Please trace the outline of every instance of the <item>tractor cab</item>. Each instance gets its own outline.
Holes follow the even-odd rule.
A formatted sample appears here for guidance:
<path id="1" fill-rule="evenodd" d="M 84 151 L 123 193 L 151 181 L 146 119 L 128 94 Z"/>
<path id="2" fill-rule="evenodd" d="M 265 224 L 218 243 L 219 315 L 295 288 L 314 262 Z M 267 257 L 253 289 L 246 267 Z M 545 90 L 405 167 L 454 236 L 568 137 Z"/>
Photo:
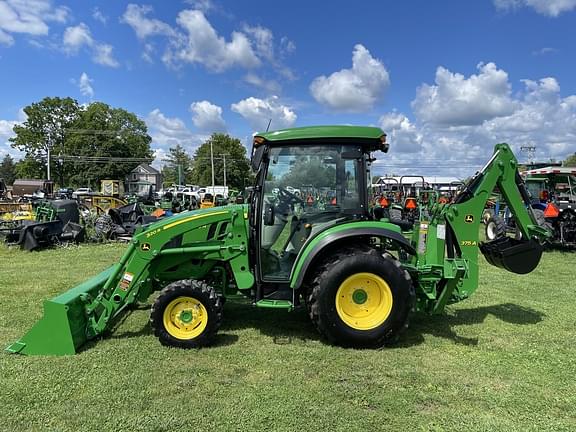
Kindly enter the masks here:
<path id="1" fill-rule="evenodd" d="M 292 269 L 299 253 L 305 245 L 319 233 L 332 226 L 369 218 L 369 172 L 370 153 L 376 150 L 388 151 L 384 133 L 379 128 L 361 127 L 338 127 L 300 128 L 255 135 L 252 156 L 252 166 L 258 175 L 251 202 L 250 213 L 251 240 L 256 280 L 262 284 L 277 287 L 289 282 Z"/>

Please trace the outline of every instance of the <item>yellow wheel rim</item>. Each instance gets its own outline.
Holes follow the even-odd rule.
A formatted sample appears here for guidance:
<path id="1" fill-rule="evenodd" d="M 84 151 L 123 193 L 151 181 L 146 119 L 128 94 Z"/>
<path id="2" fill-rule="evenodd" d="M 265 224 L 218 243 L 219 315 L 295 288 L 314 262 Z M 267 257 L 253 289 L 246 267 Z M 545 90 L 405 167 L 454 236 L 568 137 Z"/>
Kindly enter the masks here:
<path id="1" fill-rule="evenodd" d="M 391 312 L 393 304 L 393 298 L 391 290 L 387 282 L 377 275 L 370 273 L 358 273 L 349 277 L 343 281 L 338 290 L 336 296 L 336 309 L 339 316 L 345 324 L 354 329 L 359 330 L 371 330 L 381 325 L 389 316 Z"/>
<path id="2" fill-rule="evenodd" d="M 176 338 L 189 340 L 197 337 L 205 330 L 208 320 L 208 314 L 204 305 L 198 300 L 192 297 L 183 296 L 172 300 L 165 309 L 163 315 L 163 323 L 166 330 L 170 335 Z"/>

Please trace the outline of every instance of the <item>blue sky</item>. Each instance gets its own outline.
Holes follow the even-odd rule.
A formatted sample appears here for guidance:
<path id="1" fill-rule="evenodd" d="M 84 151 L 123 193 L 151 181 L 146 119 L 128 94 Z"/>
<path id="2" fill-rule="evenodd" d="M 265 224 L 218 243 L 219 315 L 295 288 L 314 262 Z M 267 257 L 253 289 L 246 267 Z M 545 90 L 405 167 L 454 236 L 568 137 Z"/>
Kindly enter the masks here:
<path id="1" fill-rule="evenodd" d="M 271 118 L 271 129 L 318 124 L 357 124 L 381 126 L 389 136 L 391 153 L 379 157 L 374 172 L 461 175 L 473 173 L 489 156 L 495 142 L 509 141 L 522 161 L 528 157 L 519 148 L 535 145 L 537 160 L 562 159 L 576 151 L 576 0 L 373 1 L 287 2 L 198 0 L 194 1 L 146 1 L 142 3 L 116 1 L 0 0 L 0 154 L 18 155 L 7 142 L 14 124 L 25 120 L 21 108 L 46 96 L 70 96 L 82 103 L 100 101 L 132 111 L 147 122 L 159 161 L 171 145 L 182 144 L 191 152 L 214 131 L 225 131 L 249 144 L 253 131 L 265 128 Z"/>

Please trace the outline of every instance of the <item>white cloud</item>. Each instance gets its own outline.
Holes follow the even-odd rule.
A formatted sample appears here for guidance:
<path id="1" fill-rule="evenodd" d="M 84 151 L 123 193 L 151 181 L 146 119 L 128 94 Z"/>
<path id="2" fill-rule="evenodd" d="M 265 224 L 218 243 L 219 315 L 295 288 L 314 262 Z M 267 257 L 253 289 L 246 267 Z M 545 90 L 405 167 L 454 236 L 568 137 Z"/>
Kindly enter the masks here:
<path id="1" fill-rule="evenodd" d="M 144 43 L 144 50 L 141 56 L 143 60 L 144 60 L 149 63 L 154 63 L 153 57 L 152 57 L 155 51 L 154 45 L 150 43 L 146 43 L 145 45 Z"/>
<path id="2" fill-rule="evenodd" d="M 159 35 L 173 35 L 174 32 L 169 25 L 157 19 L 151 19 L 146 16 L 154 10 L 150 5 L 144 5 L 140 6 L 135 4 L 129 4 L 121 18 L 120 21 L 131 26 L 139 39 L 143 40 L 150 36 Z"/>
<path id="3" fill-rule="evenodd" d="M 222 117 L 222 108 L 209 102 L 209 101 L 203 101 L 193 102 L 190 106 L 190 110 L 192 114 L 192 120 L 196 128 L 202 131 L 211 133 L 214 132 L 221 132 L 226 130 L 226 125 Z"/>
<path id="4" fill-rule="evenodd" d="M 68 8 L 62 6 L 54 7 L 51 0 L 5 0 L 0 2 L 0 43 L 6 45 L 11 45 L 15 42 L 11 34 L 14 33 L 26 34 L 34 36 L 46 36 L 49 32 L 49 27 L 47 23 L 52 22 L 63 23 L 67 21 L 69 16 L 69 12 Z"/>
<path id="5" fill-rule="evenodd" d="M 505 71 L 497 69 L 495 63 L 481 64 L 477 66 L 479 73 L 466 78 L 461 74 L 453 73 L 441 66 L 436 69 L 435 85 L 424 84 L 417 89 L 416 99 L 412 103 L 413 110 L 420 121 L 443 125 L 459 126 L 464 125 L 476 125 L 496 117 L 511 115 L 515 108 L 515 104 L 511 97 L 511 87 L 508 81 L 508 75 Z"/>
<path id="6" fill-rule="evenodd" d="M 552 17 L 557 17 L 562 13 L 570 11 L 576 8 L 576 0 L 493 0 L 496 7 L 502 10 L 508 10 L 520 7 L 530 7 L 540 14 Z"/>
<path id="7" fill-rule="evenodd" d="M 8 140 L 15 135 L 13 131 L 13 127 L 18 124 L 25 120 L 25 118 L 20 120 L 22 121 L 4 120 L 0 119 L 0 158 L 4 157 L 7 153 L 14 157 L 19 158 L 20 154 L 18 150 L 12 148 Z"/>
<path id="8" fill-rule="evenodd" d="M 155 109 L 148 114 L 145 120 L 149 129 L 150 136 L 152 137 L 152 146 L 153 150 L 162 149 L 166 152 L 169 147 L 174 147 L 179 144 L 186 149 L 191 155 L 198 145 L 205 141 L 208 136 L 194 134 L 188 129 L 183 121 L 177 117 L 173 118 L 167 117 L 158 109 Z"/>
<path id="9" fill-rule="evenodd" d="M 362 45 L 358 44 L 354 47 L 351 69 L 343 69 L 328 76 L 321 76 L 314 79 L 310 86 L 310 90 L 313 96 L 318 102 L 335 110 L 349 112 L 361 112 L 371 109 L 382 97 L 390 82 L 388 71 L 380 60 L 373 58 L 368 50 Z"/>
<path id="10" fill-rule="evenodd" d="M 92 46 L 94 43 L 90 30 L 86 24 L 80 23 L 79 25 L 66 28 L 63 37 L 63 42 L 65 50 L 71 53 L 77 53 L 79 49 L 85 46 Z"/>
<path id="11" fill-rule="evenodd" d="M 269 80 L 265 79 L 254 73 L 248 73 L 244 76 L 243 80 L 247 83 L 268 93 L 269 94 L 275 94 L 280 93 L 281 89 L 281 85 L 277 81 L 273 80 Z"/>
<path id="12" fill-rule="evenodd" d="M 252 97 L 242 100 L 237 103 L 231 105 L 231 109 L 245 118 L 253 129 L 257 131 L 265 130 L 271 119 L 271 130 L 292 127 L 296 121 L 297 116 L 291 108 L 285 105 L 281 104 L 277 96 L 273 96 L 266 99 L 261 99 Z"/>
<path id="13" fill-rule="evenodd" d="M 260 65 L 260 61 L 254 52 L 249 39 L 244 33 L 233 31 L 230 43 L 219 35 L 200 10 L 184 10 L 179 13 L 177 23 L 186 30 L 186 34 L 172 40 L 172 49 L 166 53 L 164 59 L 168 64 L 178 61 L 189 63 L 198 63 L 215 72 L 221 72 L 232 67 L 254 68 Z"/>
<path id="14" fill-rule="evenodd" d="M 387 135 L 387 140 L 394 143 L 394 147 L 400 152 L 405 153 L 411 153 L 419 151 L 421 148 L 423 140 L 423 135 L 418 131 L 416 127 L 405 115 L 396 112 L 383 115 L 379 120 L 379 126 L 384 130 Z"/>
<path id="15" fill-rule="evenodd" d="M 547 77 L 538 81 L 524 80 L 525 88 L 519 98 L 520 108 L 510 116 L 496 119 L 486 123 L 484 127 L 489 133 L 503 140 L 513 143 L 518 151 L 521 146 L 536 145 L 538 157 L 547 159 L 551 157 L 563 159 L 567 154 L 576 152 L 576 95 L 562 97 L 560 93 L 560 86 L 555 78 Z"/>
<path id="16" fill-rule="evenodd" d="M 558 53 L 558 49 L 550 47 L 545 47 L 538 50 L 533 51 L 532 54 L 537 56 L 541 55 L 554 54 Z"/>
<path id="17" fill-rule="evenodd" d="M 547 161 L 554 159 L 559 161 L 576 152 L 576 95 L 563 96 L 558 81 L 551 76 L 538 80 L 523 80 L 523 90 L 511 97 L 505 87 L 503 90 L 515 107 L 514 111 L 508 115 L 495 116 L 475 124 L 461 125 L 458 117 L 454 123 L 438 123 L 426 121 L 417 116 L 415 121 L 411 121 L 404 114 L 394 113 L 385 114 L 380 120 L 380 125 L 387 134 L 390 145 L 390 152 L 377 161 L 378 173 L 389 172 L 408 174 L 427 174 L 469 176 L 482 167 L 490 157 L 496 143 L 507 142 L 512 148 L 518 160 L 526 163 L 528 155 L 521 151 L 521 147 L 536 146 L 536 160 Z"/>
<path id="18" fill-rule="evenodd" d="M 274 53 L 273 35 L 270 29 L 259 26 L 252 27 L 246 24 L 243 28 L 244 32 L 252 37 L 257 52 L 259 56 L 269 61 L 274 61 L 275 56 Z"/>
<path id="19" fill-rule="evenodd" d="M 108 19 L 108 17 L 102 13 L 98 7 L 94 7 L 92 10 L 92 18 L 97 21 L 103 24 L 106 24 Z"/>
<path id="20" fill-rule="evenodd" d="M 77 54 L 82 48 L 86 47 L 90 49 L 92 53 L 92 59 L 95 63 L 111 67 L 117 67 L 120 65 L 113 55 L 113 46 L 108 44 L 98 42 L 93 39 L 90 29 L 85 23 L 80 23 L 79 25 L 66 28 L 63 37 L 63 42 L 64 50 L 69 54 Z"/>
<path id="21" fill-rule="evenodd" d="M 88 97 L 92 99 L 94 95 L 94 91 L 92 86 L 93 80 L 84 72 L 83 72 L 80 77 L 79 82 L 78 80 L 78 85 L 81 94 Z"/>
<path id="22" fill-rule="evenodd" d="M 206 13 L 210 11 L 215 8 L 214 3 L 210 0 L 185 0 L 185 3 L 190 4 L 193 8 L 193 9 L 202 11 L 202 12 Z"/>
<path id="23" fill-rule="evenodd" d="M 93 57 L 92 58 L 95 63 L 111 67 L 118 67 L 119 65 L 118 61 L 114 58 L 113 53 L 113 46 L 108 44 L 96 44 L 94 47 Z"/>

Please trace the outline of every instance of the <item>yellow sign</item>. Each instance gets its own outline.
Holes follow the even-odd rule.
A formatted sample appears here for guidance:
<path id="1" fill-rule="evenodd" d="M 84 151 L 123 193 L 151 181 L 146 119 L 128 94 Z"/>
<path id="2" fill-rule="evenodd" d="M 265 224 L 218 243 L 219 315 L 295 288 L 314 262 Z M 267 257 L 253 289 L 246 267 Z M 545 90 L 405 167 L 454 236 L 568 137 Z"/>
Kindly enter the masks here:
<path id="1" fill-rule="evenodd" d="M 474 216 L 471 214 L 467 214 L 464 219 L 466 223 L 473 223 L 474 221 Z"/>

